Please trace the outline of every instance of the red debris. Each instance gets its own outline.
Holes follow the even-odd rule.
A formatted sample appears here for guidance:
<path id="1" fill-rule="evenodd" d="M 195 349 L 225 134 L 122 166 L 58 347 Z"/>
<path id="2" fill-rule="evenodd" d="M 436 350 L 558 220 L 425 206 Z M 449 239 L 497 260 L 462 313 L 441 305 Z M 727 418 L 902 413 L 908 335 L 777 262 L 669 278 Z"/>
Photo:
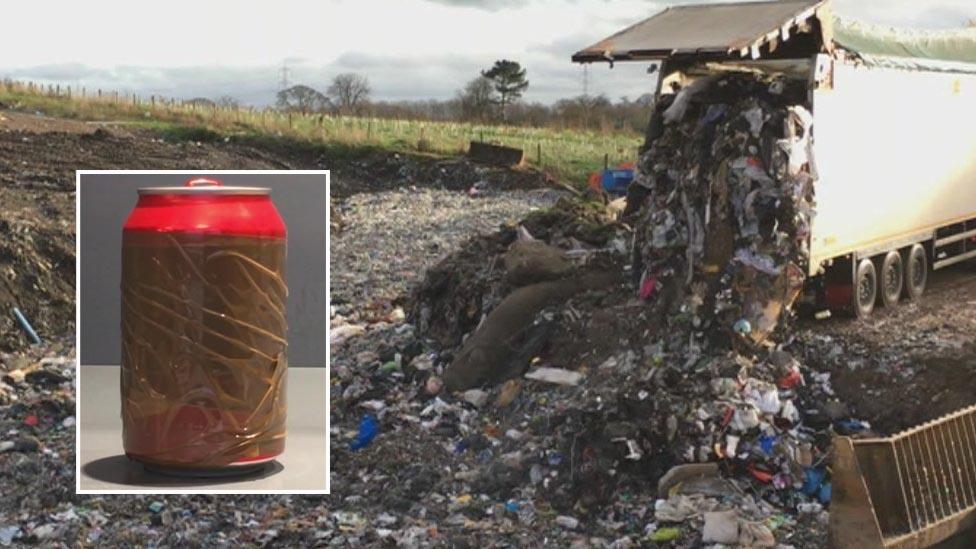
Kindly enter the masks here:
<path id="1" fill-rule="evenodd" d="M 789 373 L 779 379 L 777 383 L 780 389 L 788 390 L 795 387 L 803 382 L 803 377 L 799 369 L 792 369 Z"/>
<path id="2" fill-rule="evenodd" d="M 657 280 L 655 276 L 649 275 L 644 278 L 644 279 L 641 285 L 639 293 L 639 297 L 644 300 L 649 300 L 656 293 L 657 287 Z"/>
<path id="3" fill-rule="evenodd" d="M 728 407 L 724 415 L 721 425 L 723 428 L 729 425 L 733 418 L 735 410 L 733 407 Z"/>
<path id="4" fill-rule="evenodd" d="M 753 477 L 765 484 L 771 483 L 773 479 L 773 475 L 769 472 L 763 471 L 750 467 L 749 470 Z"/>

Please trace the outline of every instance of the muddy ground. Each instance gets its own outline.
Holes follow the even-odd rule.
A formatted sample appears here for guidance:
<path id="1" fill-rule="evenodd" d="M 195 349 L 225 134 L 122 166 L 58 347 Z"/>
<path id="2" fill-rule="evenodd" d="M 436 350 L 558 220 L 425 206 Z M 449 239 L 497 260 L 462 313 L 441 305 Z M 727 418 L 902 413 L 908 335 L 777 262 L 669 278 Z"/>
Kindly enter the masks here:
<path id="1" fill-rule="evenodd" d="M 347 543 L 460 544 L 475 538 L 489 544 L 604 544 L 620 539 L 640 540 L 647 519 L 630 512 L 593 514 L 579 506 L 586 493 L 546 495 L 506 468 L 493 470 L 493 481 L 470 481 L 472 458 L 451 458 L 456 449 L 432 445 L 455 438 L 451 432 L 439 439 L 409 426 L 417 409 L 404 405 L 402 426 L 382 434 L 367 452 L 352 453 L 346 447 L 361 417 L 360 408 L 333 413 L 333 496 L 327 497 L 91 497 L 74 495 L 73 386 L 36 379 L 18 402 L 7 400 L 0 410 L 0 421 L 16 440 L 14 450 L 0 453 L 0 544 L 64 540 L 68 544 L 304 544 Z M 178 141 L 123 125 L 95 125 L 0 110 L 0 227 L 7 236 L 0 245 L 1 364 L 7 372 L 49 356 L 73 356 L 70 340 L 74 330 L 74 169 L 335 169 L 336 213 L 352 208 L 375 217 L 384 215 L 383 193 L 430 187 L 429 202 L 444 196 L 452 231 L 464 226 L 484 234 L 521 216 L 522 210 L 471 209 L 457 195 L 484 181 L 490 192 L 476 200 L 516 201 L 528 212 L 532 188 L 545 187 L 540 176 L 470 168 L 455 161 L 402 159 L 387 155 L 347 162 L 321 154 L 233 141 Z M 861 323 L 840 319 L 798 321 L 791 350 L 813 370 L 831 373 L 835 391 L 853 416 L 869 421 L 877 431 L 888 434 L 976 402 L 976 269 L 964 266 L 935 274 L 924 300 L 884 311 Z M 407 292 L 422 281 L 424 269 L 465 244 L 461 235 L 437 235 L 439 224 L 431 224 L 428 234 L 399 235 L 353 264 L 333 262 L 333 276 L 349 281 L 341 305 L 346 316 L 378 306 L 383 315 L 361 315 L 367 331 L 330 356 L 333 365 L 386 364 L 405 348 L 417 345 L 395 309 Z M 616 337 L 619 333 L 639 334 L 640 304 L 624 299 L 629 291 L 623 279 L 616 299 L 585 294 L 571 305 L 584 311 L 597 332 L 561 333 L 543 354 L 557 360 L 592 349 L 591 368 L 613 351 L 638 342 Z M 575 393 L 527 386 L 510 418 L 512 429 L 545 432 L 531 414 Z M 372 394 L 357 395 L 356 401 L 421 402 L 407 379 L 387 375 L 372 369 Z M 19 306 L 50 345 L 30 350 L 8 311 Z M 527 528 L 517 508 L 508 519 L 489 510 L 532 498 L 556 503 L 537 506 Z M 822 528 L 800 521 L 791 542 L 798 546 L 822 546 Z M 613 501 L 629 501 L 634 509 L 653 505 L 653 486 L 637 486 Z M 552 526 L 558 513 L 574 513 L 585 520 L 576 530 Z M 425 249 L 424 259 L 407 266 L 387 259 Z M 516 450 L 526 443 L 505 435 L 499 452 Z M 335 238 L 366 239 L 347 224 Z M 434 429 L 463 429 L 464 421 L 446 421 Z M 397 291 L 368 289 L 394 279 Z M 595 428 L 582 417 L 581 436 Z M 490 224 L 471 216 L 491 211 Z M 32 414 L 41 417 L 39 424 L 23 425 Z M 23 386 L 10 381 L 14 394 Z"/>
<path id="2" fill-rule="evenodd" d="M 798 335 L 805 343 L 807 364 L 830 373 L 839 396 L 850 405 L 857 416 L 869 420 L 874 428 L 882 434 L 891 434 L 976 403 L 976 264 L 970 263 L 932 273 L 924 298 L 917 302 L 903 302 L 891 310 L 879 309 L 867 320 L 832 319 L 827 321 L 805 321 L 798 324 Z"/>
<path id="3" fill-rule="evenodd" d="M 0 259 L 0 423 L 4 433 L 0 438 L 0 545 L 63 542 L 65 546 L 122 543 L 126 545 L 261 545 L 276 543 L 310 546 L 332 539 L 341 522 L 329 513 L 344 507 L 332 497 L 83 497 L 74 495 L 75 475 L 74 426 L 75 403 L 73 365 L 74 357 L 74 237 L 75 169 L 332 169 L 338 200 L 364 190 L 388 192 L 420 185 L 433 205 L 447 192 L 515 189 L 525 194 L 524 211 L 550 203 L 541 174 L 479 167 L 462 161 L 422 156 L 405 157 L 379 151 L 351 157 L 277 143 L 243 143 L 201 134 L 199 140 L 176 138 L 135 128 L 127 124 L 93 124 L 0 109 Z M 488 229 L 519 216 L 519 210 L 489 204 L 470 211 L 466 222 Z M 20 307 L 45 342 L 33 347 L 14 323 L 11 308 Z M 342 231 L 341 208 L 336 207 L 333 228 Z M 465 237 L 460 233 L 438 242 L 452 246 Z M 426 265 L 423 261 L 409 278 L 418 278 Z M 398 293 L 379 288 L 390 300 Z M 355 176 L 376 171 L 367 181 Z M 431 247 L 432 260 L 441 254 Z"/>

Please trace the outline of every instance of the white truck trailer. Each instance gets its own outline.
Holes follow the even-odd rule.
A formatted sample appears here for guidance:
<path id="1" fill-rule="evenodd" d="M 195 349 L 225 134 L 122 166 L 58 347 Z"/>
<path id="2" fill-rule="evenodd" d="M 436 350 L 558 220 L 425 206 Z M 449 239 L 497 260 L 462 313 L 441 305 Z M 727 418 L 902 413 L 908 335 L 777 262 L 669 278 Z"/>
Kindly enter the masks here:
<path id="1" fill-rule="evenodd" d="M 876 303 L 892 307 L 902 298 L 917 299 L 924 291 L 929 272 L 976 257 L 976 28 L 953 31 L 901 31 L 849 22 L 834 16 L 829 0 L 791 0 L 672 7 L 575 54 L 572 60 L 582 63 L 636 61 L 651 62 L 658 75 L 656 94 L 671 93 L 670 81 L 684 83 L 722 71 L 767 71 L 806 81 L 813 117 L 813 151 L 818 178 L 815 188 L 816 214 L 811 223 L 808 272 L 820 302 L 834 309 L 842 309 L 861 317 L 871 313 Z"/>

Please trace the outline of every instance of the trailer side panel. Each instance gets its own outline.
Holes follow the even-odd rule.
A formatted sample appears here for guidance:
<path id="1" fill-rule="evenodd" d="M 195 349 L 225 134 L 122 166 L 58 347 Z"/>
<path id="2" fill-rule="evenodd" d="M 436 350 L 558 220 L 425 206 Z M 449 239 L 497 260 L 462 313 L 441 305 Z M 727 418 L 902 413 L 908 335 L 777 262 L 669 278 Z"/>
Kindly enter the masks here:
<path id="1" fill-rule="evenodd" d="M 814 153 L 819 174 L 816 191 L 817 212 L 811 227 L 811 276 L 816 273 L 823 261 L 858 251 L 883 248 L 916 235 L 932 234 L 936 228 L 976 216 L 976 76 L 960 74 L 863 67 L 839 61 L 834 63 L 832 89 L 821 88 L 814 92 Z"/>

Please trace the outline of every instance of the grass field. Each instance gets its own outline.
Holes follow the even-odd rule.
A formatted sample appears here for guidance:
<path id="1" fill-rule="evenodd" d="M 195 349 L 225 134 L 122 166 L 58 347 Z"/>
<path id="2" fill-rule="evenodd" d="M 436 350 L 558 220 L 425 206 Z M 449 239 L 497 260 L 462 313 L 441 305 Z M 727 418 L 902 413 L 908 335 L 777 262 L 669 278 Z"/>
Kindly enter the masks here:
<path id="1" fill-rule="evenodd" d="M 243 135 L 260 138 L 279 137 L 307 141 L 310 145 L 350 150 L 378 148 L 400 152 L 421 152 L 443 155 L 464 154 L 470 140 L 483 140 L 524 149 L 529 164 L 546 170 L 559 179 L 579 185 L 585 183 L 589 173 L 602 169 L 606 158 L 611 166 L 634 161 L 641 138 L 637 134 L 565 130 L 459 123 L 380 119 L 362 117 L 290 114 L 269 110 L 201 106 L 153 98 L 142 98 L 110 92 L 82 92 L 9 81 L 0 83 L 0 102 L 28 111 L 39 111 L 49 116 L 86 120 L 125 121 L 183 136 L 192 136 L 196 130 L 226 135 Z"/>

